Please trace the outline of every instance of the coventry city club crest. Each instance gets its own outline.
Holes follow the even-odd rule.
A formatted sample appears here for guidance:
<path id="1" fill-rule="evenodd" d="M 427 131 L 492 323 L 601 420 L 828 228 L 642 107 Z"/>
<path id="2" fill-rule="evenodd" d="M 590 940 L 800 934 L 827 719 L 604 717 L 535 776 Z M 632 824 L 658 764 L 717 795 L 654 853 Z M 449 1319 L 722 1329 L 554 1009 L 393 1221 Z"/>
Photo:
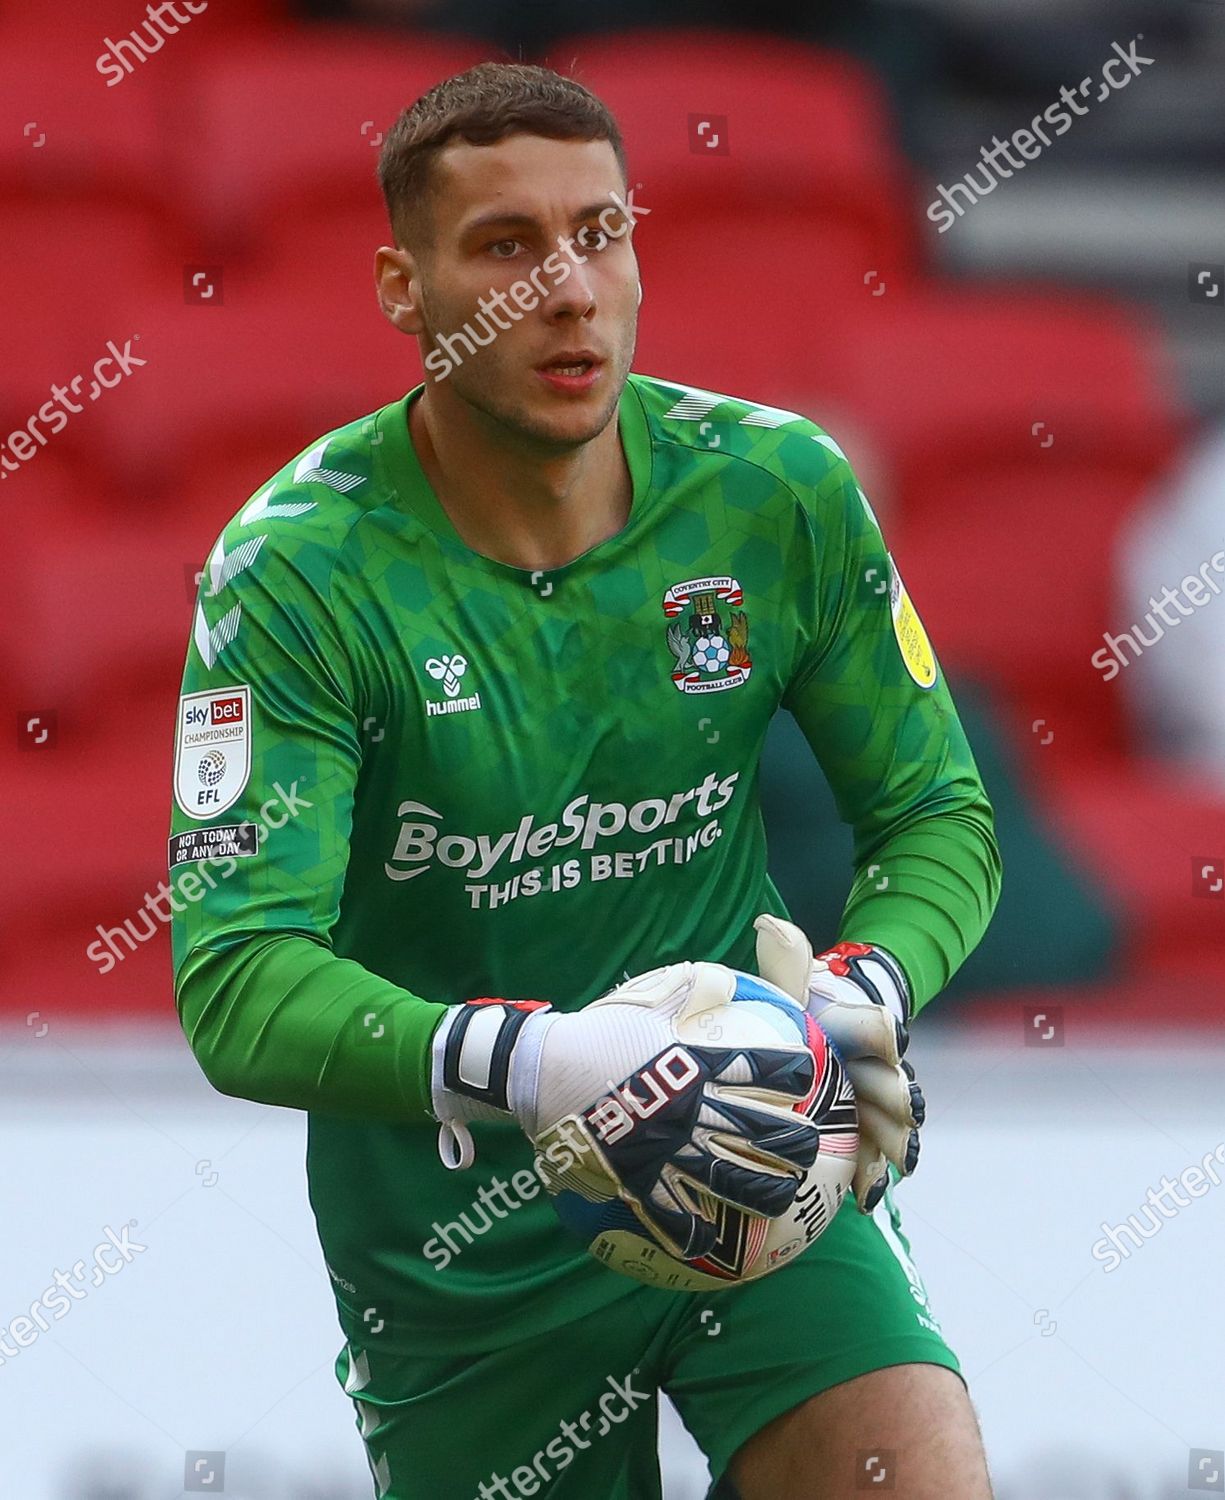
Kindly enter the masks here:
<path id="1" fill-rule="evenodd" d="M 719 691 L 736 687 L 748 679 L 752 664 L 747 650 L 748 620 L 743 608 L 743 593 L 737 580 L 730 577 L 709 577 L 691 580 L 671 586 L 663 596 L 663 612 L 671 622 L 667 629 L 667 643 L 676 661 L 671 676 L 677 690 L 687 693 Z"/>

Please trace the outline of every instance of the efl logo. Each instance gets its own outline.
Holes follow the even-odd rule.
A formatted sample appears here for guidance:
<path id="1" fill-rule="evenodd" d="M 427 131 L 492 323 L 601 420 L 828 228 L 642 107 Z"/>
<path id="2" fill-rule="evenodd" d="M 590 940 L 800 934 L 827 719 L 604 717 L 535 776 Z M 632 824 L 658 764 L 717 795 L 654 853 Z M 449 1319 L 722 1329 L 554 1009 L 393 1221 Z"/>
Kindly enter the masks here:
<path id="1" fill-rule="evenodd" d="M 672 1099 L 682 1094 L 701 1073 L 701 1066 L 683 1046 L 674 1045 L 592 1107 L 584 1116 L 604 1145 L 613 1145 L 633 1131 L 637 1122 L 651 1118 Z M 638 1098 L 632 1090 L 635 1083 L 642 1084 L 646 1098 Z"/>

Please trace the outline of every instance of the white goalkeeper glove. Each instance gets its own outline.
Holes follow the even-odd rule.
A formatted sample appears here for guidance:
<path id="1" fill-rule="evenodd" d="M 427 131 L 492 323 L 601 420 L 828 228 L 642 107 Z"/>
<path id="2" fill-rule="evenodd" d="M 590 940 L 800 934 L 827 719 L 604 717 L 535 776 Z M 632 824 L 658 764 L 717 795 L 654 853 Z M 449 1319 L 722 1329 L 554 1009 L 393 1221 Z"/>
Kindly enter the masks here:
<path id="1" fill-rule="evenodd" d="M 561 1121 L 570 1120 L 584 1149 L 593 1151 L 626 1200 L 676 1254 L 685 1259 L 708 1252 L 718 1236 L 709 1195 L 767 1219 L 785 1212 L 818 1152 L 820 1130 L 795 1108 L 811 1093 L 816 1077 L 816 1060 L 806 1044 L 760 1048 L 681 1043 L 678 1027 L 724 1005 L 735 991 L 736 975 L 722 964 L 685 962 L 662 967 L 632 978 L 575 1013 L 560 1013 L 539 1002 L 482 999 L 449 1008 L 433 1037 L 432 1110 L 442 1125 L 438 1147 L 447 1166 L 467 1167 L 474 1158 L 468 1122 L 514 1118 L 534 1144 Z"/>
<path id="2" fill-rule="evenodd" d="M 896 960 L 883 949 L 860 943 L 840 943 L 814 958 L 808 937 L 794 924 L 764 913 L 754 921 L 759 975 L 801 1001 L 830 1037 L 845 1063 L 855 1091 L 859 1119 L 860 1147 L 852 1190 L 862 1212 L 869 1213 L 877 1206 L 888 1184 L 888 1163 L 904 1178 L 914 1171 L 919 1155 L 919 1129 L 925 1117 L 925 1103 L 911 1066 L 902 1060 L 909 1041 L 910 997 L 906 978 Z"/>

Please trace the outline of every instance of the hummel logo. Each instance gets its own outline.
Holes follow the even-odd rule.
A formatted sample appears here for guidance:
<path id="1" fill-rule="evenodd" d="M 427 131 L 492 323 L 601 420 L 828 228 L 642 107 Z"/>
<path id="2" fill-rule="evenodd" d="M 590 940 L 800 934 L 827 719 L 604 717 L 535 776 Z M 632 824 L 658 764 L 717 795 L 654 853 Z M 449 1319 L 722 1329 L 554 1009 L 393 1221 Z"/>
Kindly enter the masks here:
<path id="1" fill-rule="evenodd" d="M 443 682 L 444 690 L 448 697 L 455 697 L 459 691 L 461 679 L 468 667 L 467 659 L 461 655 L 439 657 L 430 659 L 425 664 L 427 672 L 435 679 Z"/>
<path id="2" fill-rule="evenodd" d="M 432 678 L 441 682 L 448 701 L 441 702 L 426 700 L 425 705 L 427 716 L 451 713 L 481 708 L 480 692 L 461 698 L 457 696 L 460 691 L 461 680 L 468 668 L 469 662 L 461 653 L 431 658 L 425 662 L 425 669 Z"/>

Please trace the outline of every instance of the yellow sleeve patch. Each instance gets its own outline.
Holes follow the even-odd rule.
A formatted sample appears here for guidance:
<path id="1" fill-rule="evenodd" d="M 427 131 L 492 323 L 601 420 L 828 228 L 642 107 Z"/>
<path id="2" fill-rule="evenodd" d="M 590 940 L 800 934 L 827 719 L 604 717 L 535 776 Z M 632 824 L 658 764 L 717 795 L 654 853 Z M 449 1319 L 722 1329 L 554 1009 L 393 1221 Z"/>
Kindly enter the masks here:
<path id="1" fill-rule="evenodd" d="M 937 674 L 934 654 L 927 634 L 915 608 L 910 600 L 893 560 L 890 555 L 891 584 L 890 601 L 894 633 L 905 665 L 910 676 L 920 688 L 929 689 L 934 686 Z"/>

